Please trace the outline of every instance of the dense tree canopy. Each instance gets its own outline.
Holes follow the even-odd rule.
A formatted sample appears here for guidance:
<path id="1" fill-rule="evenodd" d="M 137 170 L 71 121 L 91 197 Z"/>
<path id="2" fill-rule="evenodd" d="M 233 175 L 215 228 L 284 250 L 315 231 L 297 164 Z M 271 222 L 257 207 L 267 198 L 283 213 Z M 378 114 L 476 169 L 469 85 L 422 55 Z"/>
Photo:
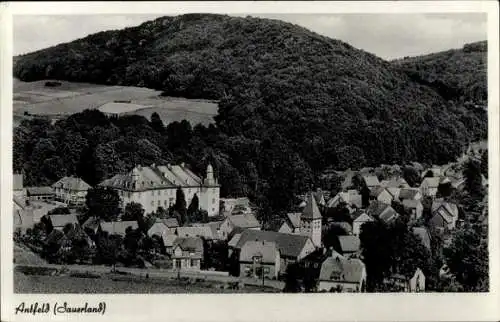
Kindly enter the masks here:
<path id="1" fill-rule="evenodd" d="M 119 208 L 120 200 L 118 194 L 115 190 L 109 188 L 99 187 L 88 190 L 86 197 L 86 203 L 88 210 L 88 216 L 94 216 L 100 218 L 105 221 L 115 221 L 120 213 L 120 206 Z"/>
<path id="2" fill-rule="evenodd" d="M 188 121 L 176 122 L 163 126 L 154 114 L 150 120 L 139 116 L 107 117 L 96 110 L 87 110 L 54 123 L 36 119 L 23 121 L 14 132 L 14 169 L 25 170 L 27 185 L 49 185 L 63 176 L 75 174 L 93 186 L 119 172 L 129 170 L 135 165 L 164 164 L 168 162 L 187 162 L 196 173 L 204 173 L 208 161 L 212 164 L 221 186 L 221 196 L 233 197 L 248 196 L 257 203 L 266 215 L 287 210 L 294 203 L 294 195 L 317 187 L 319 174 L 326 168 L 345 168 L 415 161 L 440 164 L 455 159 L 470 140 L 486 137 L 487 118 L 484 111 L 468 108 L 457 98 L 445 98 L 431 85 L 423 85 L 390 63 L 340 41 L 323 37 L 298 26 L 276 20 L 196 14 L 175 17 L 162 17 L 135 27 L 117 31 L 100 32 L 78 40 L 19 57 L 13 73 L 22 80 L 55 79 L 99 83 L 143 86 L 163 90 L 166 95 L 218 99 L 220 108 L 213 124 L 192 126 Z"/>

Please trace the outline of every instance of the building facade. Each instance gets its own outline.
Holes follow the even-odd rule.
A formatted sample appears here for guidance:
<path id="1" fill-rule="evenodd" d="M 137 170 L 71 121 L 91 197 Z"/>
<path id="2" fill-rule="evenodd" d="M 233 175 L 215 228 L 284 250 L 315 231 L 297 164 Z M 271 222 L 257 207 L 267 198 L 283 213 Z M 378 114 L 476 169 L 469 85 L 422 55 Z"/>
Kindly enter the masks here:
<path id="1" fill-rule="evenodd" d="M 206 177 L 203 179 L 194 173 L 187 167 L 183 164 L 177 165 L 168 165 L 158 166 L 154 164 L 146 167 L 137 166 L 127 174 L 115 176 L 102 182 L 100 185 L 116 189 L 122 201 L 122 208 L 132 202 L 140 203 L 143 207 L 146 214 L 156 211 L 160 207 L 166 209 L 175 204 L 176 194 L 177 189 L 181 188 L 184 194 L 187 206 L 189 206 L 194 196 L 198 196 L 200 209 L 207 211 L 210 218 L 219 214 L 219 204 L 220 188 L 211 165 L 207 165 Z"/>
<path id="2" fill-rule="evenodd" d="M 62 202 L 70 206 L 77 206 L 84 205 L 86 200 L 87 191 L 92 187 L 80 178 L 70 177 L 64 177 L 52 185 L 55 195 L 55 200 Z"/>

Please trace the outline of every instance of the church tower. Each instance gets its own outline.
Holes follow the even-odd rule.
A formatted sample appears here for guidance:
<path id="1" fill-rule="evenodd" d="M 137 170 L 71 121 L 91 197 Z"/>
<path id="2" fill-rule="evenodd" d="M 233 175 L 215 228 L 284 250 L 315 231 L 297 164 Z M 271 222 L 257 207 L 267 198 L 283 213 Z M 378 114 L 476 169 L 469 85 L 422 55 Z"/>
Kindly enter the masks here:
<path id="1" fill-rule="evenodd" d="M 309 193 L 307 196 L 306 205 L 301 215 L 300 220 L 300 234 L 310 237 L 313 243 L 317 248 L 321 247 L 322 221 L 322 217 L 315 199 L 313 193 Z"/>
<path id="2" fill-rule="evenodd" d="M 206 176 L 203 182 L 201 189 L 201 193 L 199 199 L 201 208 L 207 211 L 209 217 L 217 216 L 219 213 L 220 187 L 214 175 L 214 171 L 212 165 L 208 164 L 206 172 Z"/>

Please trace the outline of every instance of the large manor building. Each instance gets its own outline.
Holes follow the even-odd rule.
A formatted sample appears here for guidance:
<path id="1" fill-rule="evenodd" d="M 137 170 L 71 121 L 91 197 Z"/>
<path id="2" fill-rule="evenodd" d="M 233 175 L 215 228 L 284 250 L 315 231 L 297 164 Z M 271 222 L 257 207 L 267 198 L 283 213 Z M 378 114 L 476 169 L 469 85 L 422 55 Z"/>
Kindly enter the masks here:
<path id="1" fill-rule="evenodd" d="M 198 196 L 200 209 L 206 210 L 209 216 L 216 216 L 219 212 L 219 204 L 220 186 L 214 176 L 213 167 L 209 164 L 206 171 L 206 177 L 203 179 L 194 173 L 183 164 L 177 165 L 165 165 L 137 166 L 127 174 L 119 174 L 102 182 L 100 185 L 112 188 L 117 190 L 122 202 L 123 207 L 132 202 L 140 203 L 147 214 L 157 210 L 160 207 L 167 208 L 175 203 L 177 188 L 182 187 L 188 207 L 195 194 Z"/>

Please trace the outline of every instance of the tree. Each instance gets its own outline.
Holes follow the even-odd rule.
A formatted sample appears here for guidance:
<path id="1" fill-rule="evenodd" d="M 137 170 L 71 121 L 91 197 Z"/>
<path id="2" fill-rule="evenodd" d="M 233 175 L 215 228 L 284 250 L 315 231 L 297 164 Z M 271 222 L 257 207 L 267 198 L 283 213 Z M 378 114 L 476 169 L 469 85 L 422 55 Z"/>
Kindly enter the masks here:
<path id="1" fill-rule="evenodd" d="M 124 212 L 121 219 L 124 221 L 137 221 L 141 220 L 144 216 L 144 210 L 141 204 L 135 202 L 131 202 L 126 205 Z"/>
<path id="2" fill-rule="evenodd" d="M 185 196 L 183 190 L 179 187 L 176 192 L 176 200 L 174 206 L 174 210 L 179 214 L 179 218 L 178 219 L 181 226 L 187 223 L 188 221 L 187 213 Z"/>
<path id="3" fill-rule="evenodd" d="M 151 116 L 151 127 L 156 131 L 160 133 L 164 133 L 165 131 L 165 127 L 163 122 L 157 112 L 153 112 Z"/>
<path id="4" fill-rule="evenodd" d="M 301 287 L 299 279 L 299 266 L 295 263 L 289 263 L 287 266 L 286 270 L 285 281 L 285 285 L 283 291 L 283 292 L 288 293 L 297 293 L 301 291 Z"/>
<path id="5" fill-rule="evenodd" d="M 487 179 L 488 177 L 488 149 L 484 150 L 481 156 L 481 172 Z"/>
<path id="6" fill-rule="evenodd" d="M 120 199 L 116 190 L 106 187 L 101 187 L 99 186 L 92 189 L 89 189 L 86 198 L 86 203 L 88 210 L 90 216 L 94 216 L 99 218 L 105 221 L 115 221 L 120 213 L 119 203 L 120 205 Z"/>
<path id="7" fill-rule="evenodd" d="M 187 210 L 188 215 L 192 218 L 195 218 L 197 213 L 198 211 L 199 213 L 199 199 L 196 193 L 195 193 Z"/>
<path id="8" fill-rule="evenodd" d="M 403 173 L 402 175 L 410 187 L 415 187 L 419 182 L 420 184 L 420 176 L 417 170 L 413 167 L 409 166 L 405 166 L 403 169 Z"/>
<path id="9" fill-rule="evenodd" d="M 475 160 L 469 160 L 465 165 L 464 173 L 465 179 L 465 189 L 474 197 L 482 195 L 482 190 L 481 163 Z"/>
<path id="10" fill-rule="evenodd" d="M 451 182 L 446 182 L 448 183 L 441 183 L 439 184 L 437 193 L 439 196 L 440 197 L 449 197 L 452 195 L 453 189 Z"/>
<path id="11" fill-rule="evenodd" d="M 433 177 L 434 177 L 434 172 L 431 170 L 429 170 L 425 173 L 424 178 Z"/>
<path id="12" fill-rule="evenodd" d="M 459 282 L 467 292 L 488 291 L 488 286 L 487 282 L 489 278 L 488 250 L 487 240 L 481 238 L 481 235 L 471 227 L 466 227 L 456 232 L 450 247 L 444 250 L 445 259 L 450 271 L 456 278 L 457 282 Z"/>

